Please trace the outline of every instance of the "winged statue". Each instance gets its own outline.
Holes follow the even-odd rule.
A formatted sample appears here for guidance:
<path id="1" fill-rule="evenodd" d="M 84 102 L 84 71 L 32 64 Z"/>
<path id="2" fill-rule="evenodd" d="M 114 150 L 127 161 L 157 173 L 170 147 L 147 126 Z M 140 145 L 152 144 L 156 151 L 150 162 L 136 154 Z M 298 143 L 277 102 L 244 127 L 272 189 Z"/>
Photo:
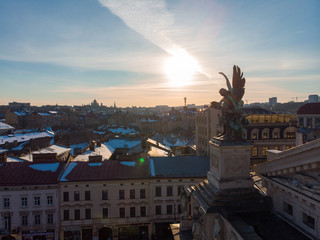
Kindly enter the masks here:
<path id="1" fill-rule="evenodd" d="M 220 119 L 223 125 L 224 129 L 223 133 L 220 135 L 229 140 L 240 140 L 243 138 L 243 134 L 244 126 L 250 122 L 243 116 L 241 109 L 244 103 L 242 99 L 244 95 L 245 90 L 244 86 L 246 81 L 241 70 L 238 66 L 234 66 L 233 69 L 232 86 L 227 76 L 222 72 L 218 72 L 226 78 L 227 89 L 221 88 L 219 92 L 223 98 L 219 102 L 212 102 L 213 106 L 222 110 L 222 115 Z"/>

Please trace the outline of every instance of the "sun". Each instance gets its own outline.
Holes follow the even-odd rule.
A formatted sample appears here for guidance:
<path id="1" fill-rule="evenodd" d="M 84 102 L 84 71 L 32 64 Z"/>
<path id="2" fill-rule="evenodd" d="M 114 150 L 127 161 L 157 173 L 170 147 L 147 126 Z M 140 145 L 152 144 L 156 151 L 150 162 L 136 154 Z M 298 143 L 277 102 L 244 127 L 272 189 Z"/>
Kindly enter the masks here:
<path id="1" fill-rule="evenodd" d="M 179 49 L 174 51 L 173 50 L 172 56 L 167 59 L 164 66 L 164 70 L 169 79 L 172 86 L 175 87 L 180 87 L 185 86 L 191 84 L 193 75 L 198 71 L 199 67 L 199 66 L 195 58 L 194 58 L 188 53 L 184 50 L 183 49 Z"/>

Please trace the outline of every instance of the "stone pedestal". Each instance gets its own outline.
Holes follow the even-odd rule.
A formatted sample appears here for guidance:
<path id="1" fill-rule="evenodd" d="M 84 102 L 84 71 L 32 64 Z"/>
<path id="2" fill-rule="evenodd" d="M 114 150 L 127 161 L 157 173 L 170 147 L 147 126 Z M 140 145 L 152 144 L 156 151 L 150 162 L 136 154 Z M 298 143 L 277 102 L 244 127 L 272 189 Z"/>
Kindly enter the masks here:
<path id="1" fill-rule="evenodd" d="M 253 188 L 253 182 L 250 176 L 250 151 L 252 144 L 248 142 L 244 141 L 228 141 L 221 138 L 215 137 L 210 140 L 210 170 L 207 175 L 208 181 L 214 185 L 217 189 L 222 190 L 232 189 L 239 188 Z"/>
<path id="2" fill-rule="evenodd" d="M 193 220 L 189 218 L 181 217 L 180 222 L 180 230 L 183 231 L 190 229 L 192 226 Z"/>

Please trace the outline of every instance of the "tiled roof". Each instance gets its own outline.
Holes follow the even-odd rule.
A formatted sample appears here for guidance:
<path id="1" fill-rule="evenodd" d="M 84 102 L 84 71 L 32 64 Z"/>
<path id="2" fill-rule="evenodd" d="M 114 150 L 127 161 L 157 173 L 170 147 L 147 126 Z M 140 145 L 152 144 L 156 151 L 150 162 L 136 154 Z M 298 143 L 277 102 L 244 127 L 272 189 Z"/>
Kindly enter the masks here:
<path id="1" fill-rule="evenodd" d="M 151 176 L 156 177 L 206 177 L 208 172 L 210 168 L 210 160 L 208 157 L 190 156 L 179 156 L 175 157 L 150 157 L 150 168 Z"/>
<path id="2" fill-rule="evenodd" d="M 148 165 L 147 161 L 143 162 L 137 161 L 127 161 L 111 160 L 107 160 L 100 163 L 76 162 L 71 162 L 65 171 L 65 172 L 59 181 L 85 181 L 108 180 L 116 180 L 135 179 L 139 179 L 148 178 L 150 174 L 149 175 Z"/>
<path id="3" fill-rule="evenodd" d="M 14 186 L 35 185 L 56 184 L 58 179 L 59 174 L 62 168 L 62 163 L 48 163 L 34 164 L 23 162 L 25 163 L 13 162 L 8 162 L 6 163 L 0 164 L 0 186 Z"/>
<path id="4" fill-rule="evenodd" d="M 302 106 L 297 110 L 297 114 L 303 115 L 304 114 L 309 114 L 320 115 L 320 102 L 318 103 L 308 103 Z"/>

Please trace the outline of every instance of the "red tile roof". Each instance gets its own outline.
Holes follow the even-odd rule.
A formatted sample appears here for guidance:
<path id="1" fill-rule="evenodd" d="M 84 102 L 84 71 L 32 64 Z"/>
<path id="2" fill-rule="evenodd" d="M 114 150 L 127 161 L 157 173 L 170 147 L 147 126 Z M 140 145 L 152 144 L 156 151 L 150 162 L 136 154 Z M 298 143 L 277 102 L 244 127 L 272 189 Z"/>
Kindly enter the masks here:
<path id="1" fill-rule="evenodd" d="M 39 164 L 35 164 L 23 162 L 24 163 L 18 162 L 9 162 L 0 164 L 0 186 L 14 186 L 35 185 L 58 184 L 58 178 L 63 166 L 63 163 L 51 163 L 49 164 L 45 163 Z"/>
<path id="2" fill-rule="evenodd" d="M 108 180 L 118 180 L 137 179 L 141 179 L 148 178 L 150 175 L 147 161 L 142 162 L 138 161 L 129 161 L 111 160 L 107 160 L 100 163 L 76 162 L 71 162 L 65 171 L 65 172 L 59 181 L 85 181 Z M 122 164 L 125 163 L 134 163 L 136 166 L 129 166 Z"/>
<path id="3" fill-rule="evenodd" d="M 306 115 L 304 114 L 320 115 L 320 102 L 318 103 L 308 103 L 302 106 L 297 110 L 297 114 Z"/>

